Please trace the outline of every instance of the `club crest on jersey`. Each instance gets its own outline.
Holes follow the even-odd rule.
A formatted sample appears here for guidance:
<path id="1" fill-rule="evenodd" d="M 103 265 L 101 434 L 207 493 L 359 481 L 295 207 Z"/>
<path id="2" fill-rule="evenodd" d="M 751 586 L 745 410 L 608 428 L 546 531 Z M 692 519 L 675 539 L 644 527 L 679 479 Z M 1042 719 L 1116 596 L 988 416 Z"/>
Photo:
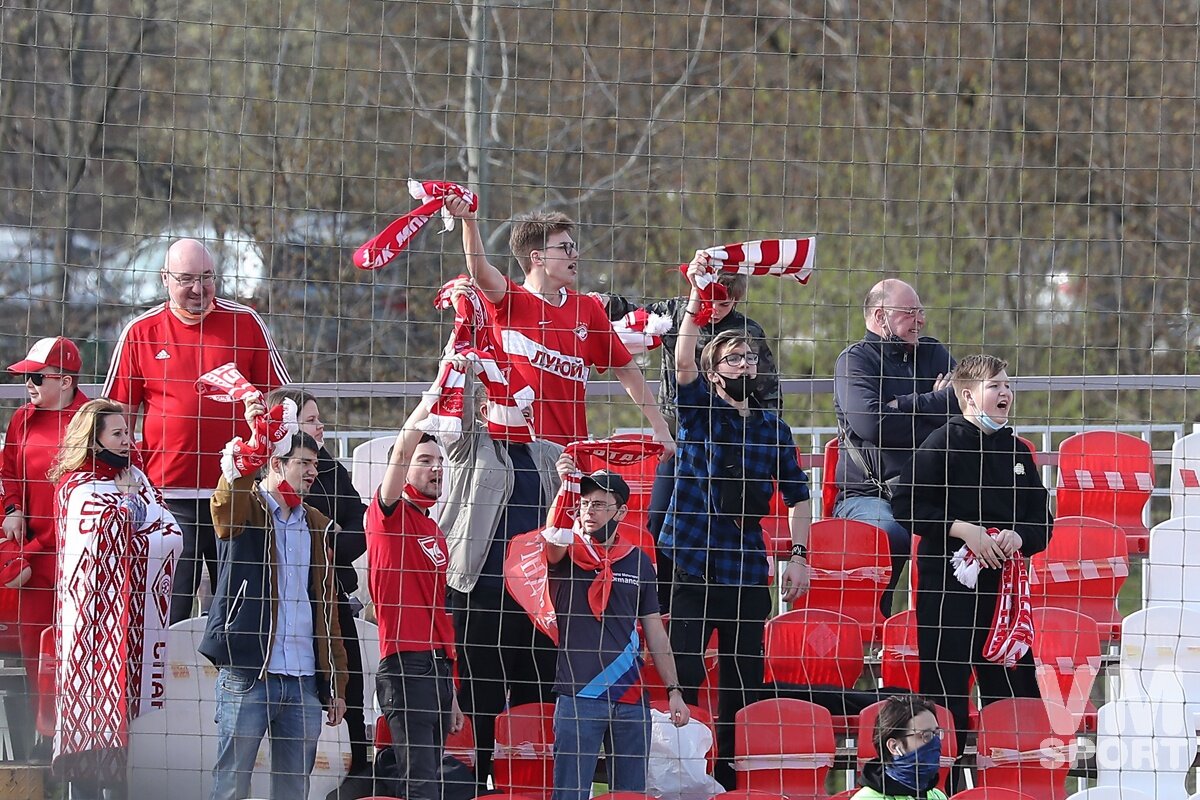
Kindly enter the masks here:
<path id="1" fill-rule="evenodd" d="M 585 341 L 589 333 L 588 329 L 585 324 L 580 324 L 574 329 L 574 333 L 580 341 Z"/>
<path id="2" fill-rule="evenodd" d="M 421 548 L 431 560 L 435 566 L 439 567 L 444 566 L 447 562 L 447 555 L 440 546 L 436 537 L 430 536 L 418 538 L 418 543 Z"/>

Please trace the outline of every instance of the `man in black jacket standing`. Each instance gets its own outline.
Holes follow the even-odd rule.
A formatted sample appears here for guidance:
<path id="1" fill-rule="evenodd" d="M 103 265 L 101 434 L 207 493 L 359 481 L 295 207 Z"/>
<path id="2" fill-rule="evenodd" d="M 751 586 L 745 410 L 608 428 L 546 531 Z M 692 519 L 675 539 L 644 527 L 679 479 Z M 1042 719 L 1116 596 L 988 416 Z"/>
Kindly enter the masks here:
<path id="1" fill-rule="evenodd" d="M 924 439 L 960 410 L 948 378 L 956 363 L 947 348 L 937 340 L 920 334 L 925 324 L 925 310 L 917 293 L 908 283 L 892 278 L 877 283 L 866 295 L 863 308 L 867 332 L 863 339 L 847 347 L 838 357 L 835 369 L 835 407 L 839 429 L 840 454 L 836 472 L 839 494 L 834 514 L 838 517 L 863 521 L 883 529 L 887 533 L 892 555 L 892 576 L 880 604 L 884 618 L 891 614 L 894 589 L 912 547 L 909 531 L 896 521 L 891 504 L 891 487 Z"/>

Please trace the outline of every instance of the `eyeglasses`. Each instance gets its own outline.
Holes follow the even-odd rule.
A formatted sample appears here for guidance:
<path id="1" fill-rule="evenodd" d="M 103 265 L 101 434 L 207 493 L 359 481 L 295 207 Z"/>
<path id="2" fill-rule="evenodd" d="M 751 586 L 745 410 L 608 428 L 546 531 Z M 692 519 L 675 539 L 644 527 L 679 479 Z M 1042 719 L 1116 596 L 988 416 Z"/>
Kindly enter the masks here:
<path id="1" fill-rule="evenodd" d="M 205 285 L 215 285 L 217 278 L 216 273 L 207 272 L 199 275 L 189 274 L 179 274 L 168 271 L 166 272 L 176 281 L 178 285 L 184 288 L 189 288 L 198 283 Z"/>
<path id="2" fill-rule="evenodd" d="M 734 367 L 738 367 L 744 364 L 752 366 L 759 364 L 759 354 L 752 352 L 745 353 L 731 353 L 719 359 L 719 363 L 725 364 Z"/>
<path id="3" fill-rule="evenodd" d="M 567 241 L 552 245 L 548 245 L 543 249 L 562 249 L 564 253 L 567 257 L 573 257 L 578 255 L 580 251 L 576 242 L 571 241 Z"/>
<path id="4" fill-rule="evenodd" d="M 616 508 L 616 504 L 603 501 L 582 500 L 579 505 L 581 510 L 585 511 L 590 509 L 603 512 Z"/>
<path id="5" fill-rule="evenodd" d="M 903 315 L 912 317 L 925 315 L 925 310 L 922 306 L 908 307 L 899 307 L 883 306 L 884 309 L 891 311 L 898 312 Z"/>
<path id="6" fill-rule="evenodd" d="M 31 373 L 25 373 L 24 377 L 26 381 L 31 383 L 35 386 L 39 387 L 43 385 L 44 380 L 48 378 L 53 379 L 62 379 L 65 375 L 55 374 Z"/>
<path id="7" fill-rule="evenodd" d="M 944 729 L 940 727 L 936 727 L 931 729 L 926 729 L 910 732 L 905 735 L 918 738 L 924 743 L 929 743 L 934 738 L 943 738 L 945 733 Z"/>

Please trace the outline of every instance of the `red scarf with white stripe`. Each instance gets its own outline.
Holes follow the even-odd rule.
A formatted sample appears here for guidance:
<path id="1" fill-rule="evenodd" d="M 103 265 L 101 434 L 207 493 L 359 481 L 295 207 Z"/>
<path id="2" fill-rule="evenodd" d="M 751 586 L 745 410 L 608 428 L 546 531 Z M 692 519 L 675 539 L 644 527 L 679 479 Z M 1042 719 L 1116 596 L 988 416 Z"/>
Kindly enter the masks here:
<path id="1" fill-rule="evenodd" d="M 815 237 L 808 238 L 763 240 L 712 247 L 705 250 L 717 264 L 697 282 L 701 297 L 701 308 L 695 318 L 697 325 L 707 325 L 711 319 L 714 303 L 728 300 L 728 290 L 717 281 L 718 272 L 790 277 L 802 284 L 806 284 L 812 272 L 815 252 Z M 686 275 L 689 265 L 681 265 L 680 270 Z"/>
<path id="2" fill-rule="evenodd" d="M 516 536 L 510 543 L 505 561 L 505 582 L 509 593 L 527 612 L 536 626 L 557 643 L 558 635 L 554 609 L 549 593 L 545 533 L 569 542 L 568 555 L 581 569 L 600 570 L 589 589 L 589 604 L 594 615 L 600 619 L 611 595 L 612 579 L 611 565 L 632 552 L 635 546 L 621 535 L 619 526 L 612 545 L 605 548 L 596 545 L 579 530 L 578 511 L 581 498 L 580 482 L 584 475 L 607 467 L 616 471 L 662 455 L 662 445 L 652 442 L 613 439 L 570 443 L 564 451 L 575 460 L 578 469 L 566 476 L 548 514 L 546 527 Z"/>
<path id="3" fill-rule="evenodd" d="M 984 658 L 1010 668 L 1015 667 L 1019 659 L 1031 648 L 1034 635 L 1029 573 L 1025 560 L 1018 551 L 1009 557 L 1004 563 L 992 622 L 983 651 Z M 975 588 L 981 564 L 971 550 L 964 545 L 952 557 L 955 577 L 966 587 Z M 999 528 L 989 528 L 987 533 L 994 538 L 999 535 Z"/>
<path id="4" fill-rule="evenodd" d="M 534 395 L 532 387 L 525 385 L 514 393 L 505 373 L 486 351 L 475 349 L 465 349 L 458 352 L 468 359 L 468 367 L 484 386 L 488 397 L 485 419 L 489 435 L 494 439 L 525 444 L 534 440 L 534 432 L 523 412 L 532 406 Z M 461 439 L 466 371 L 450 361 L 443 361 L 438 374 L 428 391 L 435 399 L 428 417 L 420 423 L 419 427 L 446 445 Z"/>
<path id="5" fill-rule="evenodd" d="M 353 261 L 358 268 L 366 270 L 376 270 L 388 264 L 407 247 L 415 236 L 430 220 L 435 213 L 441 212 L 443 219 L 443 230 L 448 231 L 454 228 L 454 219 L 444 208 L 446 196 L 455 195 L 467 201 L 472 211 L 478 210 L 478 199 L 476 195 L 461 185 L 444 181 L 421 181 L 408 180 L 408 191 L 413 198 L 423 202 L 420 206 L 395 220 L 357 249 L 353 255 Z"/>

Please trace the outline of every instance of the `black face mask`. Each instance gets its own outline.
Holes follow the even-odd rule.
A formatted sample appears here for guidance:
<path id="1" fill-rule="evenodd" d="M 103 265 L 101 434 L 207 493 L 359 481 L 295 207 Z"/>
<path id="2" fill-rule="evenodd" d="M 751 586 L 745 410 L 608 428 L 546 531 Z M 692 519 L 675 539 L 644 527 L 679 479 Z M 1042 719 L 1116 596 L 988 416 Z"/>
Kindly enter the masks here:
<path id="1" fill-rule="evenodd" d="M 603 526 L 589 535 L 593 541 L 602 544 L 608 542 L 614 535 L 620 522 L 614 517 Z"/>
<path id="2" fill-rule="evenodd" d="M 122 456 L 106 449 L 101 448 L 96 451 L 95 456 L 98 460 L 107 465 L 116 469 L 127 469 L 130 465 L 130 459 L 129 455 Z"/>
<path id="3" fill-rule="evenodd" d="M 728 377 L 722 376 L 723 386 L 724 392 L 732 399 L 737 402 L 742 402 L 748 397 L 752 390 L 750 376 L 742 375 L 735 377 Z"/>

